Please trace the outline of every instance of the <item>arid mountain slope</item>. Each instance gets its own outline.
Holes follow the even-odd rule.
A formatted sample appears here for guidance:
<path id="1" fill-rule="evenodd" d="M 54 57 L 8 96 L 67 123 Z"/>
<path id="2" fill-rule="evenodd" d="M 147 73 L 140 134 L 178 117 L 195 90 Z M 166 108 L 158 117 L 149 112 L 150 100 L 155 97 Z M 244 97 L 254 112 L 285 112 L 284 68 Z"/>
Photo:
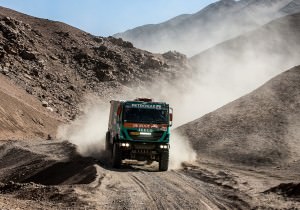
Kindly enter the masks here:
<path id="1" fill-rule="evenodd" d="M 189 138 L 194 148 L 197 150 L 199 157 L 207 157 L 219 160 L 223 162 L 228 162 L 253 166 L 268 165 L 274 165 L 284 163 L 299 164 L 300 154 L 300 149 L 299 145 L 300 135 L 299 129 L 300 125 L 300 65 L 287 71 L 274 78 L 261 87 L 247 95 L 231 103 L 192 122 L 184 125 L 178 128 L 179 131 Z"/>
<path id="2" fill-rule="evenodd" d="M 198 73 L 197 84 L 204 84 L 202 89 L 207 86 L 216 91 L 210 96 L 215 98 L 214 104 L 218 103 L 218 98 L 222 99 L 227 96 L 236 96 L 229 99 L 231 101 L 250 92 L 264 83 L 273 77 L 281 73 L 285 70 L 293 67 L 299 65 L 300 51 L 300 13 L 287 16 L 275 20 L 263 26 L 258 29 L 233 39 L 227 41 L 201 53 L 191 58 L 190 63 Z"/>
<path id="3" fill-rule="evenodd" d="M 300 0 L 243 0 L 239 1 L 229 0 L 222 0 L 208 6 L 195 14 L 187 15 L 181 15 L 165 22 L 158 24 L 151 24 L 142 26 L 114 35 L 116 37 L 120 37 L 131 42 L 137 47 L 154 52 L 163 52 L 171 50 L 176 50 L 190 56 L 194 55 L 210 47 L 227 40 L 254 29 L 270 21 L 282 16 L 299 12 L 300 8 L 296 6 Z"/>
<path id="4" fill-rule="evenodd" d="M 30 95 L 17 87 L 1 75 L 0 76 L 0 140 L 13 139 L 32 139 L 41 138 L 46 139 L 49 135 L 53 137 L 60 122 L 49 110 L 43 108 L 40 102 Z"/>
<path id="5" fill-rule="evenodd" d="M 104 98 L 108 98 L 117 91 L 135 84 L 144 83 L 159 76 L 167 76 L 174 75 L 179 68 L 184 68 L 186 59 L 185 56 L 170 52 L 165 55 L 156 55 L 134 48 L 132 44 L 112 37 L 107 38 L 97 37 L 67 25 L 63 23 L 36 18 L 16 12 L 6 8 L 0 7 L 0 73 L 5 75 L 23 88 L 30 94 L 36 97 L 41 101 L 46 101 L 51 108 L 62 116 L 68 118 L 73 118 L 79 112 L 76 106 L 83 96 L 89 93 L 95 93 Z"/>
<path id="6" fill-rule="evenodd" d="M 281 57 L 287 54 L 290 58 L 298 57 L 300 52 L 299 50 L 297 50 L 300 43 L 300 12 L 292 15 L 286 16 L 275 20 L 257 29 L 227 41 L 215 46 L 192 57 L 191 56 L 191 60 L 194 64 L 195 67 L 198 64 L 204 64 L 208 58 L 210 62 L 213 58 L 218 60 L 221 58 L 226 61 L 229 59 L 228 63 L 232 63 L 230 61 L 234 59 L 239 63 L 243 62 L 247 63 L 246 59 L 240 60 L 242 58 L 248 56 L 247 59 L 251 58 L 250 56 L 258 60 L 264 58 L 269 55 L 276 57 Z M 281 59 L 288 63 L 289 59 Z"/>

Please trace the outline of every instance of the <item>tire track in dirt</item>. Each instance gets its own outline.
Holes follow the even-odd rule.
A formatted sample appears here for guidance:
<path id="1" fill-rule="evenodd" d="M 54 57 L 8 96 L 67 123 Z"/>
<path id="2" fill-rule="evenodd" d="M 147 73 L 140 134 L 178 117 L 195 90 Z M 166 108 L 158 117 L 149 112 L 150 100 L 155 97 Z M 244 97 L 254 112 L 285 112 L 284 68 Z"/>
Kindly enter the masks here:
<path id="1" fill-rule="evenodd" d="M 141 187 L 143 192 L 145 193 L 148 198 L 154 201 L 155 205 L 153 205 L 151 209 L 206 209 L 210 210 L 212 209 L 216 209 L 216 206 L 208 201 L 199 190 L 185 184 L 183 179 L 178 176 L 174 176 L 174 171 L 170 172 L 159 173 L 153 172 L 139 172 L 135 173 L 131 172 L 130 174 L 134 182 Z"/>
<path id="2" fill-rule="evenodd" d="M 178 172 L 174 171 L 174 175 L 180 176 L 184 181 L 184 183 L 189 185 L 195 189 L 205 197 L 211 202 L 215 204 L 219 209 L 244 209 L 246 210 L 251 209 L 250 199 L 249 195 L 244 193 L 237 188 L 228 184 L 228 179 L 233 177 L 225 175 L 224 177 L 225 173 L 219 173 L 224 175 L 213 174 L 209 171 L 204 170 L 197 168 L 196 170 L 190 171 L 184 171 Z M 201 190 L 194 187 L 194 186 L 201 185 Z"/>
<path id="3" fill-rule="evenodd" d="M 149 192 L 149 188 L 148 190 L 147 188 L 143 182 L 136 176 L 135 175 L 131 175 L 131 179 L 137 184 L 148 198 L 150 203 L 151 203 L 153 207 L 156 207 L 153 209 L 160 209 L 156 202 L 153 198 Z"/>
<path id="4" fill-rule="evenodd" d="M 149 209 L 153 210 L 164 209 L 201 209 L 206 210 L 219 209 L 217 206 L 201 193 L 201 188 L 197 190 L 184 182 L 186 181 L 172 172 L 153 172 L 137 170 L 124 170 L 114 171 L 107 169 L 103 169 L 106 175 L 103 179 L 100 186 L 98 186 L 93 191 L 93 198 L 89 197 L 90 201 L 97 202 L 97 208 L 102 209 Z"/>
<path id="5" fill-rule="evenodd" d="M 179 171 L 171 171 L 169 175 L 165 177 L 165 174 L 162 174 L 162 175 L 166 182 L 172 183 L 177 186 L 181 186 L 181 188 L 186 190 L 187 194 L 191 194 L 192 196 L 189 198 L 192 200 L 194 199 L 202 205 L 199 206 L 204 206 L 200 209 L 206 209 L 211 210 L 216 209 L 216 205 L 214 205 L 215 202 L 212 203 L 210 199 L 206 196 L 205 197 L 206 192 L 204 187 L 199 183 L 194 182 L 196 183 L 191 184 L 181 176 Z"/>
<path id="6" fill-rule="evenodd" d="M 189 177 L 186 175 L 182 173 L 180 173 L 176 171 L 174 171 L 173 174 L 177 176 L 181 179 L 185 181 L 183 182 L 190 187 L 194 189 L 206 199 L 204 200 L 210 200 L 208 201 L 212 202 L 221 209 L 226 209 L 226 206 L 225 206 L 221 203 L 215 198 L 214 199 L 212 195 L 208 196 L 210 193 L 206 190 L 204 190 L 208 188 L 200 185 L 200 187 L 199 184 L 199 180 L 190 180 L 195 178 L 191 177 Z M 212 209 L 203 199 L 203 204 L 207 206 L 208 209 Z M 197 186 L 198 186 L 198 187 L 194 187 Z"/>

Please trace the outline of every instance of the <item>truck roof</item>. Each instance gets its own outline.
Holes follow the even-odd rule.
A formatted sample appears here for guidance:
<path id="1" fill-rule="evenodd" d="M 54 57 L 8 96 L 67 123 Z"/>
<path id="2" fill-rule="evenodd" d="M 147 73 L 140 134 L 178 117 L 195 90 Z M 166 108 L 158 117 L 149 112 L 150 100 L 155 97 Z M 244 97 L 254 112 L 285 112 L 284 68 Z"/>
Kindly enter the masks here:
<path id="1" fill-rule="evenodd" d="M 125 103 L 129 103 L 127 102 L 132 103 L 147 103 L 162 104 L 168 104 L 165 102 L 154 101 L 150 100 L 152 101 L 147 101 L 133 100 L 112 100 L 109 102 L 113 102 L 111 101 L 122 103 L 122 102 Z"/>

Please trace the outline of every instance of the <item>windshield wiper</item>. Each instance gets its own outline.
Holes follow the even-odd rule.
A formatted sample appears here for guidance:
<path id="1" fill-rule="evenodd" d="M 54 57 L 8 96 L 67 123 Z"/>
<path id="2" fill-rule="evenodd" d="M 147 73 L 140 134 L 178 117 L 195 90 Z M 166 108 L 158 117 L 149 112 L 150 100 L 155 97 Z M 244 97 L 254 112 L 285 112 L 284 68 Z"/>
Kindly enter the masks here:
<path id="1" fill-rule="evenodd" d="M 165 121 L 155 121 L 155 123 L 162 123 L 167 124 L 169 122 Z"/>

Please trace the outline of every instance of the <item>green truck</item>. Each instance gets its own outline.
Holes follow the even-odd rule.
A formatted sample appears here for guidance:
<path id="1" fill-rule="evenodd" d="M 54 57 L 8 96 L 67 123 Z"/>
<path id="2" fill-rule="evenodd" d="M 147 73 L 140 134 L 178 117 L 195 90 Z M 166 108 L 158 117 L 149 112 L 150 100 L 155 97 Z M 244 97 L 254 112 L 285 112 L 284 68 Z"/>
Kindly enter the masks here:
<path id="1" fill-rule="evenodd" d="M 106 149 L 111 155 L 111 160 L 113 168 L 118 168 L 122 165 L 122 160 L 126 160 L 149 161 L 147 162 L 156 161 L 159 163 L 159 171 L 167 171 L 169 162 L 169 151 L 170 127 L 172 126 L 173 110 L 166 102 L 155 102 L 151 99 L 145 98 L 139 98 L 131 101 L 117 101 L 113 100 L 109 102 L 111 104 L 109 117 L 108 130 L 106 134 Z"/>

